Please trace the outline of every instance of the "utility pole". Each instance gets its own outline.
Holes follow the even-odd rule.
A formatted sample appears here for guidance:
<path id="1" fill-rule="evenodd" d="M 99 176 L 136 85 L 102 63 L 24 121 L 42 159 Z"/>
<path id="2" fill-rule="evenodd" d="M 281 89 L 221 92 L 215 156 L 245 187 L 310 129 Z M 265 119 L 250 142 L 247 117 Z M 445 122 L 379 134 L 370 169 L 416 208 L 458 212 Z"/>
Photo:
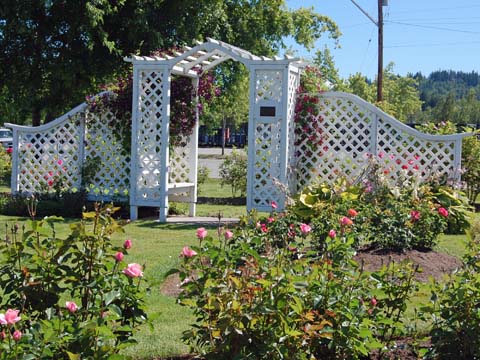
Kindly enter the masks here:
<path id="1" fill-rule="evenodd" d="M 353 0 L 350 0 L 354 5 L 376 25 L 378 29 L 378 58 L 377 81 L 377 102 L 383 101 L 383 6 L 388 6 L 388 0 L 377 0 L 378 4 L 378 22 L 371 16 Z"/>
<path id="2" fill-rule="evenodd" d="M 377 102 L 383 102 L 383 0 L 378 0 L 378 21 L 377 25 L 378 31 L 378 59 L 377 80 Z"/>

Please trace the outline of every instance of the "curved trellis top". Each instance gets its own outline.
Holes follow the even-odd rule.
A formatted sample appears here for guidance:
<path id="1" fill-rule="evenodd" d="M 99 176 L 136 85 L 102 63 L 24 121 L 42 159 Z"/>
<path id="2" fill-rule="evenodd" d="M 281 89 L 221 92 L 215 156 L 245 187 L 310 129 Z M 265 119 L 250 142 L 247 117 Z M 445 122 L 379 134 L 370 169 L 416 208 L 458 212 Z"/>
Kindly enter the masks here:
<path id="1" fill-rule="evenodd" d="M 185 76 L 193 78 L 197 78 L 201 75 L 194 69 L 201 67 L 202 71 L 207 71 L 225 61 L 231 59 L 238 61 L 246 65 L 256 64 L 273 65 L 289 64 L 298 67 L 303 67 L 307 65 L 299 59 L 288 55 L 281 57 L 276 56 L 272 58 L 255 55 L 247 51 L 224 42 L 209 38 L 208 37 L 206 42 L 197 42 L 197 45 L 193 48 L 185 46 L 183 52 L 175 51 L 175 57 L 167 55 L 161 56 L 140 56 L 134 55 L 124 58 L 125 62 L 130 62 L 134 65 L 145 65 L 149 64 L 153 65 L 166 64 L 171 65 L 173 74 Z"/>

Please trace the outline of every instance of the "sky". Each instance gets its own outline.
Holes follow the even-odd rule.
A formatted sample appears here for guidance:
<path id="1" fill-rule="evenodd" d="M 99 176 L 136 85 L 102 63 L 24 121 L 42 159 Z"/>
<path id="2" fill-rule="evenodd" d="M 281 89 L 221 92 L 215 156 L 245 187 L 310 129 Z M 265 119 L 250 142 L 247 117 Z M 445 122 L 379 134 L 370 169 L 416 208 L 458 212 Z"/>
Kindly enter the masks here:
<path id="1" fill-rule="evenodd" d="M 388 0 L 388 5 L 384 7 L 384 67 L 390 62 L 394 62 L 394 73 L 402 75 L 419 72 L 425 75 L 437 70 L 455 70 L 467 72 L 475 71 L 480 73 L 480 0 Z M 325 36 L 315 43 L 315 48 L 310 52 L 290 39 L 286 40 L 297 51 L 297 55 L 307 59 L 313 57 L 316 51 L 327 45 L 330 50 L 341 77 L 346 78 L 351 74 L 359 72 L 373 79 L 377 72 L 377 26 L 353 4 L 351 0 L 286 0 L 287 7 L 294 9 L 301 7 L 314 7 L 316 12 L 329 17 L 338 25 L 342 35 L 340 39 L 340 48 L 335 48 L 335 44 Z M 378 19 L 377 0 L 355 0 L 374 20 Z"/>

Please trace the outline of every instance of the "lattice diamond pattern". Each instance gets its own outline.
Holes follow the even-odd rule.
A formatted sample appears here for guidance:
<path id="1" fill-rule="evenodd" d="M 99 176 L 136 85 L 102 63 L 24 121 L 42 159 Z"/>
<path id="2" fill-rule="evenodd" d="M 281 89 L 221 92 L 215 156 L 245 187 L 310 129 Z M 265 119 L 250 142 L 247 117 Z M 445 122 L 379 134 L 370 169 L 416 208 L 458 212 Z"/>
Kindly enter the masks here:
<path id="1" fill-rule="evenodd" d="M 139 73 L 139 88 L 140 105 L 138 117 L 137 148 L 137 158 L 135 163 L 137 167 L 137 200 L 156 201 L 160 196 L 160 173 L 162 138 L 162 116 L 164 104 L 165 91 L 161 76 L 161 72 L 155 71 L 141 70 Z"/>
<path id="2" fill-rule="evenodd" d="M 282 88 L 283 84 L 282 79 L 282 71 L 270 70 L 256 70 L 256 92 L 255 97 L 256 103 L 262 100 L 269 100 L 274 101 L 281 102 L 282 98 Z"/>
<path id="3" fill-rule="evenodd" d="M 189 136 L 184 136 L 180 142 L 181 146 L 175 146 L 170 153 L 170 162 L 169 183 L 178 183 L 193 182 L 193 177 L 191 176 L 190 161 L 190 144 L 191 140 Z"/>
<path id="4" fill-rule="evenodd" d="M 341 174 L 351 179 L 359 175 L 367 164 L 368 154 L 374 153 L 381 154 L 384 163 L 389 169 L 391 174 L 395 179 L 404 174 L 403 166 L 408 166 L 408 170 L 417 169 L 424 178 L 434 174 L 451 174 L 455 171 L 454 166 L 455 141 L 435 140 L 429 140 L 410 134 L 403 130 L 391 119 L 372 112 L 364 106 L 359 105 L 351 99 L 340 96 L 319 96 L 319 116 L 323 118 L 321 125 L 324 139 L 323 146 L 313 147 L 308 142 L 308 138 L 295 148 L 296 158 L 295 166 L 297 173 L 297 191 L 314 182 L 331 182 Z M 374 119 L 378 119 L 376 134 L 372 134 Z"/>
<path id="5" fill-rule="evenodd" d="M 86 186 L 86 190 L 89 198 L 94 198 L 99 195 L 107 197 L 113 196 L 126 197 L 129 191 L 130 165 L 130 155 L 125 151 L 121 141 L 113 132 L 117 130 L 110 125 L 115 116 L 112 112 L 108 112 L 100 114 L 87 113 L 87 129 L 85 139 L 86 145 L 85 150 L 86 164 L 92 164 L 96 170 L 94 178 L 88 179 Z"/>
<path id="6" fill-rule="evenodd" d="M 258 123 L 255 129 L 255 153 L 254 164 L 255 172 L 253 182 L 252 200 L 254 205 L 259 206 L 269 206 L 272 200 L 279 202 L 281 195 L 277 186 L 274 186 L 273 179 L 278 179 L 280 174 L 280 161 L 279 157 L 280 151 L 280 137 L 281 131 L 278 124 L 272 124 Z"/>
<path id="7" fill-rule="evenodd" d="M 289 136 L 288 150 L 289 164 L 287 177 L 289 190 L 292 193 L 294 193 L 296 189 L 296 176 L 295 172 L 296 166 L 292 165 L 296 163 L 295 146 L 295 124 L 294 119 L 295 105 L 298 86 L 299 86 L 300 74 L 290 70 L 288 80 L 289 78 L 288 89 L 287 120 Z"/>
<path id="8" fill-rule="evenodd" d="M 389 122 L 388 119 L 379 118 L 378 145 L 378 151 L 392 157 L 389 165 L 398 177 L 403 171 L 401 166 L 407 166 L 410 170 L 414 167 L 418 170 L 423 178 L 436 174 L 440 175 L 445 174 L 451 174 L 457 170 L 454 167 L 455 141 L 437 141 L 422 139 L 411 135 L 399 129 Z"/>
<path id="9" fill-rule="evenodd" d="M 20 131 L 18 141 L 19 145 L 18 158 L 19 167 L 17 188 L 19 192 L 28 193 L 45 193 L 54 191 L 53 187 L 55 183 L 60 183 L 61 188 L 66 191 L 72 191 L 79 190 L 81 185 L 81 178 L 80 176 L 82 161 L 79 150 L 81 135 L 81 119 L 85 113 L 77 113 L 69 118 L 61 124 L 47 130 L 39 131 L 34 133 Z"/>

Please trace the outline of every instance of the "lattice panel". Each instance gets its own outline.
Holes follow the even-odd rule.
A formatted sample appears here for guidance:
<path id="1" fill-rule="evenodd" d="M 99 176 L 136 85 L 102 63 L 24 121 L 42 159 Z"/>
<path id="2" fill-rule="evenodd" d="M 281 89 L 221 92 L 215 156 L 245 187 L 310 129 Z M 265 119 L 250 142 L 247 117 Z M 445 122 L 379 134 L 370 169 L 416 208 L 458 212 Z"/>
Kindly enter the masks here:
<path id="1" fill-rule="evenodd" d="M 289 74 L 288 93 L 287 116 L 287 120 L 289 136 L 288 151 L 288 170 L 287 176 L 290 193 L 294 193 L 296 189 L 296 177 L 295 164 L 296 160 L 295 147 L 295 126 L 294 117 L 296 100 L 297 90 L 299 85 L 300 79 L 300 74 L 290 70 Z"/>
<path id="2" fill-rule="evenodd" d="M 137 138 L 137 143 L 135 164 L 136 168 L 136 190 L 137 200 L 146 201 L 157 201 L 160 196 L 160 168 L 162 156 L 162 120 L 165 103 L 166 89 L 162 81 L 162 75 L 161 71 L 139 70 L 139 94 L 140 102 L 138 111 Z"/>
<path id="3" fill-rule="evenodd" d="M 101 114 L 87 113 L 87 129 L 85 137 L 85 165 L 87 169 L 91 167 L 92 174 L 84 179 L 87 193 L 89 197 L 93 199 L 98 196 L 107 197 L 124 197 L 128 196 L 129 190 L 130 168 L 130 154 L 125 151 L 121 138 L 118 136 L 119 130 L 111 125 L 116 116 L 109 111 Z"/>
<path id="4" fill-rule="evenodd" d="M 268 100 L 272 101 L 281 102 L 283 92 L 282 71 L 270 70 L 256 70 L 256 90 L 255 99 L 256 103 L 262 100 Z"/>
<path id="5" fill-rule="evenodd" d="M 53 192 L 57 189 L 64 191 L 80 191 L 82 161 L 80 157 L 81 135 L 83 128 L 80 123 L 85 113 L 81 112 L 68 118 L 60 124 L 47 130 L 33 132 L 19 131 L 18 144 L 18 174 L 17 191 L 24 193 L 46 193 Z"/>
<path id="6" fill-rule="evenodd" d="M 191 141 L 190 137 L 183 136 L 180 142 L 180 146 L 175 146 L 170 153 L 169 183 L 178 183 L 193 182 L 193 178 L 191 172 L 190 145 Z"/>
<path id="7" fill-rule="evenodd" d="M 279 157 L 280 151 L 280 140 L 281 130 L 279 124 L 267 123 L 261 123 L 256 125 L 255 132 L 255 137 L 256 141 L 255 145 L 254 172 L 252 191 L 252 201 L 255 206 L 260 207 L 269 207 L 272 201 L 280 202 L 281 196 L 278 187 L 274 184 L 273 180 L 279 178 L 280 172 L 280 161 Z"/>
<path id="8" fill-rule="evenodd" d="M 432 176 L 445 175 L 449 176 L 459 169 L 454 169 L 455 151 L 455 141 L 440 141 L 428 140 L 416 137 L 401 130 L 385 118 L 379 118 L 378 133 L 378 151 L 388 164 L 388 165 L 395 178 L 401 175 L 406 171 L 417 171 L 423 179 Z"/>
<path id="9" fill-rule="evenodd" d="M 412 129 L 405 130 L 402 124 L 391 118 L 386 116 L 374 107 L 364 105 L 358 100 L 346 94 L 341 95 L 319 96 L 319 113 L 318 117 L 322 118 L 321 125 L 323 140 L 322 144 L 318 146 L 312 145 L 308 138 L 298 144 L 295 150 L 296 155 L 297 191 L 314 182 L 331 182 L 343 175 L 352 180 L 359 176 L 368 164 L 369 154 L 373 154 L 388 171 L 393 181 L 406 174 L 404 172 L 417 172 L 424 178 L 434 175 L 445 174 L 450 177 L 455 173 L 455 148 L 456 140 L 446 140 L 439 138 L 435 140 L 423 138 L 422 134 L 414 135 Z M 302 130 L 307 133 L 315 131 L 312 127 Z"/>
<path id="10" fill-rule="evenodd" d="M 360 174 L 365 162 L 365 154 L 372 153 L 371 132 L 374 116 L 369 110 L 362 109 L 351 100 L 343 99 L 320 98 L 318 118 L 324 119 L 320 121 L 323 140 L 321 146 L 313 146 L 307 138 L 296 147 L 297 160 L 297 183 L 299 189 L 321 179 L 321 181 L 332 181 L 342 175 L 352 178 Z M 314 128 L 309 128 L 306 132 L 314 132 Z"/>

